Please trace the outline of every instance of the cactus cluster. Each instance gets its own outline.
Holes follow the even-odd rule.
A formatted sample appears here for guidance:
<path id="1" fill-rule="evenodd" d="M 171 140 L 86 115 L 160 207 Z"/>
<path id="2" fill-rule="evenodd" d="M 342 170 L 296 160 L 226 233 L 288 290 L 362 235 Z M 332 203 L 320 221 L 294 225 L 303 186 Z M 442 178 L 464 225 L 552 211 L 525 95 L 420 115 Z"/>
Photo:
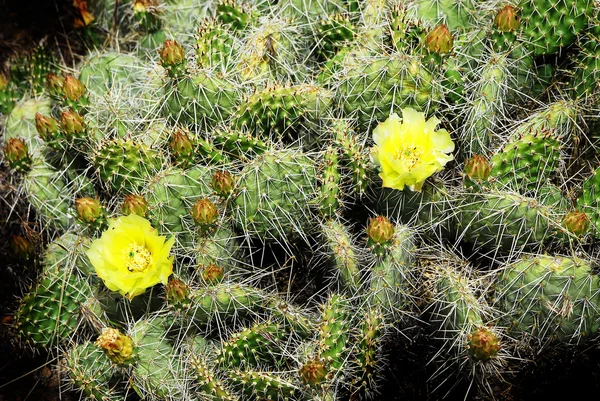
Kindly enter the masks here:
<path id="1" fill-rule="evenodd" d="M 7 192 L 3 198 L 20 220 L 12 242 L 16 260 L 30 266 L 10 315 L 10 335 L 15 352 L 33 350 L 50 354 L 68 385 L 62 387 L 90 400 L 365 400 L 390 400 L 417 384 L 395 373 L 396 359 L 423 369 L 421 396 L 436 400 L 452 396 L 497 399 L 497 391 L 511 392 L 513 375 L 531 375 L 545 359 L 597 347 L 600 324 L 600 280 L 597 271 L 600 231 L 599 85 L 598 5 L 588 0 L 523 0 L 516 2 L 356 0 L 141 0 L 117 2 L 81 0 L 82 27 L 93 45 L 77 66 L 61 65 L 48 48 L 38 48 L 29 56 L 11 61 L 10 75 L 0 77 L 0 127 Z M 419 343 L 417 356 L 405 339 Z M 390 385 L 405 389 L 390 395 Z"/>

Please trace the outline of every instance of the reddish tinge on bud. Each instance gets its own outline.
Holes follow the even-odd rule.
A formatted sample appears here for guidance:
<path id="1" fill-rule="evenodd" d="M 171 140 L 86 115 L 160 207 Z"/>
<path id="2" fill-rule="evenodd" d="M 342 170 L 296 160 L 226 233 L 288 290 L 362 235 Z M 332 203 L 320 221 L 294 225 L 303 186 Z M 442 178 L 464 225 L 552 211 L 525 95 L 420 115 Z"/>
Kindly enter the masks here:
<path id="1" fill-rule="evenodd" d="M 1 90 L 5 89 L 8 84 L 8 80 L 6 78 L 3 74 L 0 74 L 0 90 Z"/>
<path id="2" fill-rule="evenodd" d="M 207 198 L 202 199 L 198 199 L 193 206 L 191 212 L 192 217 L 194 221 L 201 231 L 205 231 L 209 230 L 215 226 L 217 222 L 219 215 L 216 205 Z"/>
<path id="3" fill-rule="evenodd" d="M 178 278 L 172 277 L 169 281 L 165 288 L 166 295 L 167 301 L 170 305 L 177 307 L 182 307 L 190 303 L 189 295 L 190 291 L 189 287 L 182 280 Z"/>
<path id="4" fill-rule="evenodd" d="M 194 154 L 194 146 L 192 141 L 188 135 L 184 131 L 178 130 L 172 134 L 169 144 L 172 153 L 174 157 L 178 162 L 182 163 L 192 159 Z"/>
<path id="5" fill-rule="evenodd" d="M 59 124 L 57 120 L 50 116 L 45 116 L 37 112 L 35 118 L 35 125 L 38 132 L 40 136 L 43 140 L 47 141 L 55 139 L 59 131 Z"/>
<path id="6" fill-rule="evenodd" d="M 518 16 L 517 11 L 514 7 L 510 5 L 506 5 L 505 7 L 499 10 L 496 16 L 494 21 L 495 25 L 500 31 L 505 32 L 513 32 L 517 30 L 520 26 L 520 21 Z"/>
<path id="7" fill-rule="evenodd" d="M 379 216 L 370 219 L 369 224 L 366 230 L 369 238 L 372 242 L 383 245 L 389 242 L 393 238 L 394 232 L 394 225 L 390 222 L 388 218 L 384 216 Z"/>
<path id="8" fill-rule="evenodd" d="M 86 88 L 84 84 L 76 78 L 70 75 L 67 75 L 64 82 L 63 87 L 62 87 L 65 98 L 72 101 L 76 101 L 80 98 L 86 93 Z"/>
<path id="9" fill-rule="evenodd" d="M 218 171 L 213 175 L 212 182 L 212 187 L 217 195 L 223 198 L 228 198 L 232 193 L 234 189 L 235 183 L 233 175 L 228 171 Z"/>
<path id="10" fill-rule="evenodd" d="M 121 208 L 123 215 L 135 214 L 142 217 L 145 217 L 148 210 L 148 203 L 143 196 L 139 195 L 131 194 L 126 196 Z"/>
<path id="11" fill-rule="evenodd" d="M 24 140 L 19 138 L 10 138 L 7 142 L 4 148 L 4 152 L 5 158 L 9 166 L 13 169 L 19 172 L 24 172 L 29 170 L 31 166 L 32 161 L 28 153 L 28 147 Z"/>
<path id="12" fill-rule="evenodd" d="M 304 382 L 312 386 L 316 386 L 323 382 L 327 378 L 328 370 L 325 363 L 317 358 L 309 361 L 303 364 L 301 368 L 299 369 L 299 373 Z"/>
<path id="13" fill-rule="evenodd" d="M 224 275 L 224 268 L 212 263 L 207 266 L 201 266 L 202 272 L 202 276 L 203 280 L 207 283 L 212 284 L 219 282 L 223 279 Z"/>
<path id="14" fill-rule="evenodd" d="M 21 259 L 27 260 L 31 258 L 35 253 L 35 247 L 32 242 L 25 237 L 20 235 L 13 235 L 11 242 L 11 248 L 15 256 Z"/>
<path id="15" fill-rule="evenodd" d="M 475 329 L 467 338 L 469 354 L 475 361 L 487 361 L 495 357 L 500 349 L 499 341 L 495 333 L 485 327 L 481 327 Z"/>
<path id="16" fill-rule="evenodd" d="M 96 341 L 95 345 L 103 349 L 108 358 L 115 363 L 120 364 L 129 364 L 131 363 L 134 350 L 133 340 L 128 336 L 122 333 L 118 329 L 110 328 L 104 328 L 101 334 Z"/>
<path id="17" fill-rule="evenodd" d="M 452 50 L 453 46 L 453 37 L 448 27 L 444 24 L 439 24 L 425 37 L 426 47 L 429 52 L 441 54 L 448 53 Z"/>
<path id="18" fill-rule="evenodd" d="M 61 128 L 64 133 L 69 137 L 81 137 L 85 130 L 86 126 L 82 116 L 75 111 L 71 110 L 66 110 L 61 113 Z"/>
<path id="19" fill-rule="evenodd" d="M 65 82 L 65 80 L 63 77 L 50 73 L 49 72 L 46 76 L 47 87 L 51 94 L 55 95 L 59 95 L 63 93 L 63 86 Z"/>
<path id="20" fill-rule="evenodd" d="M 159 54 L 161 59 L 161 64 L 165 67 L 176 66 L 184 62 L 184 58 L 185 56 L 183 47 L 176 41 L 172 40 L 166 40 L 163 45 L 163 47 L 159 50 Z"/>
<path id="21" fill-rule="evenodd" d="M 562 223 L 563 227 L 575 235 L 580 236 L 584 234 L 588 229 L 590 225 L 590 220 L 586 213 L 577 211 L 571 211 L 564 216 Z"/>
<path id="22" fill-rule="evenodd" d="M 465 165 L 464 171 L 467 177 L 471 179 L 479 181 L 483 181 L 487 180 L 491 172 L 491 166 L 489 162 L 483 157 L 475 154 L 469 159 Z"/>
<path id="23" fill-rule="evenodd" d="M 103 217 L 103 209 L 101 205 L 99 200 L 87 197 L 82 197 L 75 200 L 75 206 L 77 214 L 78 219 L 84 223 L 91 224 L 95 222 L 99 219 Z"/>

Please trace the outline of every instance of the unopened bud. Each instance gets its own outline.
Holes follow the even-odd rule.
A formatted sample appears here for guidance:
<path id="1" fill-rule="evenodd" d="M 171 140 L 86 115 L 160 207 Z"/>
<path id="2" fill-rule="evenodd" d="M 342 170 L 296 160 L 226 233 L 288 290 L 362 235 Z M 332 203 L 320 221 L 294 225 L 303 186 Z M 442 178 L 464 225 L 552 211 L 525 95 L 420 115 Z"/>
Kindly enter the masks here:
<path id="1" fill-rule="evenodd" d="M 379 216 L 370 219 L 369 224 L 367 228 L 367 234 L 370 240 L 375 243 L 380 244 L 384 244 L 389 242 L 393 237 L 395 229 L 393 224 L 384 216 Z"/>
<path id="2" fill-rule="evenodd" d="M 50 116 L 45 116 L 38 112 L 35 117 L 35 125 L 38 132 L 41 138 L 45 141 L 50 141 L 56 139 L 59 132 L 59 124 L 57 120 Z"/>
<path id="3" fill-rule="evenodd" d="M 204 199 L 198 199 L 195 203 L 192 208 L 191 214 L 197 226 L 203 231 L 209 230 L 215 226 L 219 217 L 219 213 L 215 204 L 205 197 Z"/>
<path id="4" fill-rule="evenodd" d="M 500 349 L 499 341 L 495 333 L 488 329 L 483 327 L 474 330 L 467 338 L 469 354 L 475 361 L 487 361 L 495 357 Z"/>
<path id="5" fill-rule="evenodd" d="M 299 373 L 304 382 L 312 386 L 316 386 L 323 382 L 327 378 L 328 370 L 323 361 L 318 359 L 314 359 L 307 362 L 303 364 L 299 371 Z"/>
<path id="6" fill-rule="evenodd" d="M 128 336 L 122 333 L 118 329 L 110 328 L 104 328 L 101 334 L 96 341 L 95 345 L 102 348 L 110 360 L 118 364 L 127 364 L 131 361 L 133 354 L 133 340 Z"/>
<path id="7" fill-rule="evenodd" d="M 505 32 L 513 32 L 517 30 L 520 26 L 520 21 L 518 16 L 517 11 L 514 7 L 510 5 L 506 5 L 505 7 L 499 10 L 496 16 L 494 21 L 495 25 L 500 31 Z"/>
<path id="8" fill-rule="evenodd" d="M 83 96 L 86 92 L 86 88 L 84 84 L 76 78 L 70 75 L 67 75 L 64 82 L 63 87 L 63 93 L 66 99 L 73 101 L 76 101 Z"/>
<path id="9" fill-rule="evenodd" d="M 465 165 L 464 171 L 467 177 L 473 180 L 482 181 L 487 180 L 491 172 L 491 166 L 489 162 L 483 157 L 475 154 L 469 159 Z"/>
<path id="10" fill-rule="evenodd" d="M 439 24 L 425 37 L 426 47 L 429 52 L 439 54 L 448 53 L 452 50 L 453 46 L 453 37 L 448 27 L 444 24 Z"/>
<path id="11" fill-rule="evenodd" d="M 27 260 L 34 256 L 35 252 L 35 247 L 32 242 L 25 237 L 20 235 L 13 235 L 11 242 L 11 247 L 14 255 L 21 259 Z"/>
<path id="12" fill-rule="evenodd" d="M 19 138 L 10 138 L 7 142 L 4 148 L 4 152 L 5 158 L 9 166 L 13 169 L 19 172 L 24 172 L 29 170 L 31 166 L 32 161 L 29 155 L 28 151 L 28 147 L 24 140 Z"/>
<path id="13" fill-rule="evenodd" d="M 180 163 L 185 164 L 193 159 L 194 155 L 194 145 L 191 139 L 185 132 L 181 131 L 177 131 L 172 134 L 169 144 L 172 153 L 176 161 Z"/>
<path id="14" fill-rule="evenodd" d="M 215 192 L 219 196 L 223 198 L 228 198 L 233 192 L 235 185 L 234 176 L 228 171 L 217 171 L 214 175 L 212 179 L 212 187 Z"/>
<path id="15" fill-rule="evenodd" d="M 161 64 L 166 68 L 179 65 L 183 63 L 185 59 L 185 55 L 183 47 L 176 41 L 172 40 L 166 40 L 163 45 L 163 47 L 159 50 L 159 54 L 161 59 Z"/>
<path id="16" fill-rule="evenodd" d="M 181 280 L 177 278 L 172 277 L 169 281 L 165 288 L 166 295 L 167 301 L 170 305 L 177 307 L 181 307 L 186 305 L 190 303 L 189 294 L 190 290 L 186 283 Z"/>
<path id="17" fill-rule="evenodd" d="M 122 205 L 121 210 L 124 215 L 135 214 L 142 217 L 145 217 L 148 210 L 148 203 L 143 196 L 139 195 L 131 194 L 132 195 L 127 195 Z"/>
<path id="18" fill-rule="evenodd" d="M 46 76 L 47 86 L 50 93 L 57 96 L 63 93 L 63 87 L 65 80 L 63 77 L 54 74 L 48 73 Z"/>
<path id="19" fill-rule="evenodd" d="M 564 216 L 562 223 L 563 227 L 575 235 L 580 236 L 584 234 L 588 229 L 590 225 L 590 220 L 586 213 L 577 211 L 571 211 Z"/>
<path id="20" fill-rule="evenodd" d="M 71 110 L 66 110 L 61 113 L 61 128 L 64 133 L 69 137 L 82 137 L 85 131 L 86 126 L 82 116 L 75 111 Z"/>
<path id="21" fill-rule="evenodd" d="M 96 222 L 104 217 L 104 212 L 99 200 L 87 197 L 84 197 L 75 199 L 75 206 L 77 214 L 78 219 L 83 222 L 88 224 L 92 224 Z"/>
<path id="22" fill-rule="evenodd" d="M 202 266 L 202 277 L 205 282 L 211 284 L 218 283 L 223 279 L 224 275 L 224 268 L 212 263 L 207 266 Z"/>

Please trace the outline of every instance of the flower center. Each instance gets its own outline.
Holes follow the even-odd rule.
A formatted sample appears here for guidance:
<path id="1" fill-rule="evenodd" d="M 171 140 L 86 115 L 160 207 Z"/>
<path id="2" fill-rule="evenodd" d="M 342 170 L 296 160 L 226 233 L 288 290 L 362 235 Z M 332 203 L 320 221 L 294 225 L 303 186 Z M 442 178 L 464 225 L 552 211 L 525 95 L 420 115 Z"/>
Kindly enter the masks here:
<path id="1" fill-rule="evenodd" d="M 125 257 L 125 264 L 127 268 L 130 272 L 140 272 L 146 270 L 149 265 L 151 261 L 151 254 L 146 247 L 136 244 L 132 244 L 125 252 L 124 259 Z"/>
<path id="2" fill-rule="evenodd" d="M 413 168 L 420 160 L 422 155 L 424 154 L 422 147 L 413 144 L 407 145 L 402 147 L 397 150 L 394 156 L 395 159 L 403 161 L 409 169 Z"/>

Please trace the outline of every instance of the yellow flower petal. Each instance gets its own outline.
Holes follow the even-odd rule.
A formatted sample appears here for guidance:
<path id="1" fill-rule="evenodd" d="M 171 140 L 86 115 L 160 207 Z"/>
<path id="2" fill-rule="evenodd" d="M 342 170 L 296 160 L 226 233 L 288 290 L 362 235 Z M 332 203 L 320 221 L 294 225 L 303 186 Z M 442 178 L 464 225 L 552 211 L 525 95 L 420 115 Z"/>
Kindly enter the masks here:
<path id="1" fill-rule="evenodd" d="M 414 190 L 420 191 L 425 180 L 434 173 L 442 170 L 447 163 L 454 159 L 451 153 L 454 149 L 454 144 L 448 132 L 443 129 L 435 130 L 440 121 L 435 116 L 426 121 L 424 114 L 411 108 L 402 109 L 402 119 L 393 113 L 386 121 L 379 124 L 373 131 L 373 139 L 376 145 L 372 148 L 371 157 L 374 164 L 379 167 L 384 187 L 402 189 L 406 186 Z"/>
<path id="2" fill-rule="evenodd" d="M 110 290 L 119 292 L 130 299 L 142 293 L 148 288 L 159 283 L 166 284 L 169 276 L 173 273 L 173 258 L 169 256 L 171 248 L 174 242 L 174 238 L 167 240 L 164 236 L 159 236 L 157 230 L 152 227 L 149 221 L 135 214 L 130 215 L 110 220 L 108 229 L 103 233 L 101 237 L 93 242 L 87 252 L 87 256 L 95 269 L 96 273 Z"/>

